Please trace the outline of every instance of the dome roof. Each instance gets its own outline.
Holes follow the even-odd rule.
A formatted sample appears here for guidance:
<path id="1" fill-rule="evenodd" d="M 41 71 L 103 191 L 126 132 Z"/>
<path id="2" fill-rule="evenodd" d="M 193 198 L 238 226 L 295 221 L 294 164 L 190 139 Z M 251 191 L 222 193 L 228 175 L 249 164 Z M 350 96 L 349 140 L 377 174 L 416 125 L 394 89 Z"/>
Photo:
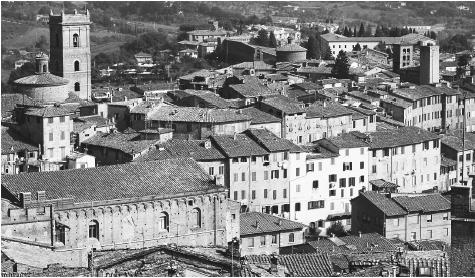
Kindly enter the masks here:
<path id="1" fill-rule="evenodd" d="M 306 51 L 308 50 L 298 45 L 293 44 L 289 44 L 284 46 L 278 47 L 277 47 L 276 51 L 287 52 L 301 52 Z"/>
<path id="2" fill-rule="evenodd" d="M 40 74 L 35 74 L 18 79 L 14 81 L 14 84 L 22 86 L 37 87 L 41 87 L 60 86 L 65 85 L 69 83 L 69 80 L 66 79 L 49 73 L 42 73 Z"/>

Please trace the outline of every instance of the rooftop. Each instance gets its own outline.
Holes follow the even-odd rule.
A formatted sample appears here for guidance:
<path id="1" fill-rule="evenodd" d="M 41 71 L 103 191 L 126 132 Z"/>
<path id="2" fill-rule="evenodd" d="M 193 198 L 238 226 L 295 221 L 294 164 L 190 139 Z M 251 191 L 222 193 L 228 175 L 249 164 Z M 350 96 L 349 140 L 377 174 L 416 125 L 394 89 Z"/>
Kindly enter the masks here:
<path id="1" fill-rule="evenodd" d="M 387 216 L 396 216 L 403 215 L 407 214 L 406 211 L 393 200 L 392 199 L 387 197 L 386 195 L 375 192 L 368 191 L 359 195 L 360 198 L 365 198 L 380 210 Z"/>
<path id="2" fill-rule="evenodd" d="M 194 159 L 197 161 L 220 160 L 224 160 L 225 156 L 218 150 L 214 144 L 210 144 L 209 148 L 206 147 L 206 142 L 209 140 L 179 140 L 173 139 L 161 144 L 160 143 L 158 148 L 150 151 L 146 154 L 140 157 L 135 161 L 139 162 L 143 161 L 162 160 L 172 158 L 189 157 Z"/>
<path id="3" fill-rule="evenodd" d="M 265 213 L 255 212 L 248 212 L 240 215 L 240 232 L 241 236 L 268 233 L 282 232 L 287 231 L 300 230 L 307 226 L 297 222 L 291 221 L 287 219 L 274 216 Z"/>
<path id="4" fill-rule="evenodd" d="M 261 146 L 255 141 L 245 134 L 236 134 L 233 136 L 222 135 L 220 136 L 212 136 L 212 141 L 216 144 L 217 148 L 223 152 L 227 157 L 239 157 L 248 156 L 265 155 L 270 154 L 265 148 Z"/>
<path id="5" fill-rule="evenodd" d="M 149 119 L 151 120 L 169 122 L 188 122 L 211 123 L 219 123 L 236 122 L 249 121 L 252 119 L 250 117 L 239 112 L 239 110 L 227 109 L 212 109 L 192 107 L 183 107 L 163 106 L 154 111 L 149 115 Z"/>
<path id="6" fill-rule="evenodd" d="M 333 275 L 333 267 L 330 259 L 327 254 L 320 254 L 313 253 L 309 254 L 299 254 L 277 255 L 278 264 L 286 267 L 291 274 L 291 276 L 298 277 L 327 277 Z M 245 257 L 249 263 L 254 264 L 270 264 L 271 256 L 267 255 L 251 255 Z"/>
<path id="7" fill-rule="evenodd" d="M 47 172 L 26 173 L 17 175 L 10 175 L 2 177 L 2 190 L 6 189 L 16 197 L 21 192 L 29 192 L 46 191 L 47 199 L 74 198 L 75 203 L 110 200 L 116 200 L 143 197 L 168 198 L 175 196 L 186 196 L 200 193 L 225 191 L 222 187 L 214 185 L 209 175 L 203 171 L 196 162 L 188 158 L 182 158 L 133 164 L 124 164 L 109 166 Z"/>
<path id="8" fill-rule="evenodd" d="M 33 151 L 38 151 L 38 146 L 28 143 L 26 139 L 12 130 L 6 127 L 2 126 L 1 129 L 1 151 L 2 155 L 5 154 L 9 154 L 19 152 L 24 150 Z"/>
<path id="9" fill-rule="evenodd" d="M 25 116 L 26 115 L 49 118 L 47 117 L 55 117 L 64 116 L 72 114 L 70 110 L 63 106 L 59 106 L 53 105 L 55 106 L 34 107 L 28 108 L 29 109 L 25 112 Z"/>
<path id="10" fill-rule="evenodd" d="M 42 73 L 40 74 L 35 74 L 21 78 L 18 79 L 14 81 L 15 84 L 20 86 L 35 87 L 41 87 L 60 86 L 65 85 L 69 83 L 69 80 L 52 74 L 50 73 Z"/>
<path id="11" fill-rule="evenodd" d="M 302 52 L 307 51 L 307 49 L 298 45 L 294 44 L 286 44 L 288 45 L 281 46 L 276 48 L 276 51 L 279 52 Z"/>
<path id="12" fill-rule="evenodd" d="M 386 148 L 416 144 L 432 140 L 436 140 L 440 138 L 439 135 L 417 127 L 411 127 L 407 126 L 395 129 L 391 129 L 378 131 L 370 133 L 368 135 L 370 139 L 369 142 L 370 149 L 377 149 Z"/>
<path id="13" fill-rule="evenodd" d="M 439 193 L 434 194 L 422 195 L 417 195 L 413 196 L 409 195 L 405 196 L 396 196 L 392 199 L 407 211 L 410 212 L 423 212 L 421 213 L 433 212 L 451 210 L 451 204 L 449 200 L 448 200 Z"/>
<path id="14" fill-rule="evenodd" d="M 274 92 L 266 86 L 262 84 L 255 78 L 245 78 L 244 83 L 242 84 L 233 84 L 228 86 L 231 88 L 239 94 L 244 97 L 250 97 L 265 96 L 274 95 L 278 94 Z"/>
<path id="15" fill-rule="evenodd" d="M 90 146 L 95 146 L 102 147 L 119 150 L 125 153 L 130 154 L 139 153 L 155 145 L 158 140 L 136 140 L 140 137 L 140 133 L 109 133 L 97 132 L 94 136 L 87 139 L 82 142 L 83 145 Z"/>
<path id="16" fill-rule="evenodd" d="M 424 98 L 431 96 L 438 95 L 455 95 L 459 94 L 456 90 L 451 88 L 445 87 L 437 87 L 429 85 L 424 85 L 420 86 L 416 86 L 412 89 L 413 88 L 400 88 L 396 89 L 389 94 L 395 95 L 410 101 L 415 101 L 419 99 Z"/>
<path id="17" fill-rule="evenodd" d="M 383 179 L 378 179 L 374 180 L 370 180 L 369 183 L 374 186 L 380 189 L 385 188 L 395 188 L 399 187 L 399 186 L 391 182 L 389 182 Z"/>
<path id="18" fill-rule="evenodd" d="M 280 119 L 268 113 L 262 111 L 254 107 L 247 107 L 249 108 L 245 108 L 241 109 L 242 113 L 243 114 L 249 116 L 252 120 L 251 119 L 251 124 L 275 123 L 280 123 L 281 121 Z"/>
<path id="19" fill-rule="evenodd" d="M 272 152 L 286 151 L 297 152 L 302 152 L 301 148 L 294 144 L 290 141 L 286 139 L 278 137 L 273 133 L 265 129 L 247 129 L 244 133 L 253 139 L 266 149 L 267 151 Z"/>

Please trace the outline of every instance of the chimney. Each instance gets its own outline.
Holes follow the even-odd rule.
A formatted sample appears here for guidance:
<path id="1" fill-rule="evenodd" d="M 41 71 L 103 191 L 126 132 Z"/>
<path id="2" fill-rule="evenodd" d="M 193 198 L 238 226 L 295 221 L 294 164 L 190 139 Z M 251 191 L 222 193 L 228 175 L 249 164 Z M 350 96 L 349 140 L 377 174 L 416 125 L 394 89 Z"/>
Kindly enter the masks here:
<path id="1" fill-rule="evenodd" d="M 280 226 L 282 226 L 282 219 L 279 219 L 278 224 Z"/>
<path id="2" fill-rule="evenodd" d="M 257 219 L 255 225 L 256 229 L 259 229 L 259 223 Z"/>
<path id="3" fill-rule="evenodd" d="M 237 140 L 237 133 L 235 132 L 233 136 L 233 139 L 236 140 Z"/>
<path id="4" fill-rule="evenodd" d="M 28 204 L 31 203 L 31 193 L 29 192 L 21 192 L 20 195 L 20 200 L 21 204 L 23 207 Z"/>
<path id="5" fill-rule="evenodd" d="M 45 201 L 46 199 L 45 191 L 38 191 L 37 194 L 37 200 L 40 201 Z"/>
<path id="6" fill-rule="evenodd" d="M 335 234 L 333 233 L 331 233 L 331 237 L 334 238 L 335 238 Z"/>

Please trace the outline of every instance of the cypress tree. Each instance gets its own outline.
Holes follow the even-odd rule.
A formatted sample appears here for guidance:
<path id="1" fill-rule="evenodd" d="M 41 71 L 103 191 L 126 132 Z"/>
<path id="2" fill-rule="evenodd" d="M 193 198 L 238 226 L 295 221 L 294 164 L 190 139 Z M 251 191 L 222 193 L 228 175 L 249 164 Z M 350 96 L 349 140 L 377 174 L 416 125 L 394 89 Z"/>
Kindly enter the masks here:
<path id="1" fill-rule="evenodd" d="M 335 61 L 335 63 L 331 73 L 332 73 L 333 77 L 341 79 L 345 79 L 349 77 L 349 69 L 350 67 L 348 57 L 347 57 L 345 52 L 341 50 L 338 55 Z"/>
<path id="2" fill-rule="evenodd" d="M 358 34 L 359 37 L 363 37 L 365 34 L 365 28 L 363 24 L 364 23 L 361 23 L 360 28 Z"/>

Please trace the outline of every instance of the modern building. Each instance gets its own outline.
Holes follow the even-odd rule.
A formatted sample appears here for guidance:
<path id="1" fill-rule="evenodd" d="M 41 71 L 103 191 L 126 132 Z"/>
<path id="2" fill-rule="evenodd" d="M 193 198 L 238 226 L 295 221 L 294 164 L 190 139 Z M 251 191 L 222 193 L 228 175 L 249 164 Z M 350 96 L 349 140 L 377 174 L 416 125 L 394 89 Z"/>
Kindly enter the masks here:
<path id="1" fill-rule="evenodd" d="M 249 212 L 240 214 L 240 240 L 241 238 L 240 253 L 241 256 L 254 255 L 266 255 L 279 254 L 280 248 L 305 243 L 305 225 L 283 218 L 259 212 Z"/>
<path id="2" fill-rule="evenodd" d="M 374 192 L 364 192 L 357 197 L 351 200 L 352 206 L 352 230 L 364 233 L 372 232 L 376 232 L 384 236 L 389 239 L 396 238 L 405 241 L 426 240 L 440 240 L 450 244 L 451 234 L 451 204 L 450 200 L 438 193 L 430 194 L 410 194 L 406 195 L 392 194 L 387 195 Z"/>
<path id="3" fill-rule="evenodd" d="M 89 10 L 88 12 L 87 8 L 84 14 L 78 13 L 75 9 L 74 14 L 65 14 L 63 9 L 60 15 L 55 15 L 51 12 L 49 21 L 50 35 L 50 66 L 52 74 L 62 77 L 70 81 L 68 89 L 82 99 L 90 100 L 92 95 L 91 88 L 91 72 L 90 27 L 91 23 Z"/>

